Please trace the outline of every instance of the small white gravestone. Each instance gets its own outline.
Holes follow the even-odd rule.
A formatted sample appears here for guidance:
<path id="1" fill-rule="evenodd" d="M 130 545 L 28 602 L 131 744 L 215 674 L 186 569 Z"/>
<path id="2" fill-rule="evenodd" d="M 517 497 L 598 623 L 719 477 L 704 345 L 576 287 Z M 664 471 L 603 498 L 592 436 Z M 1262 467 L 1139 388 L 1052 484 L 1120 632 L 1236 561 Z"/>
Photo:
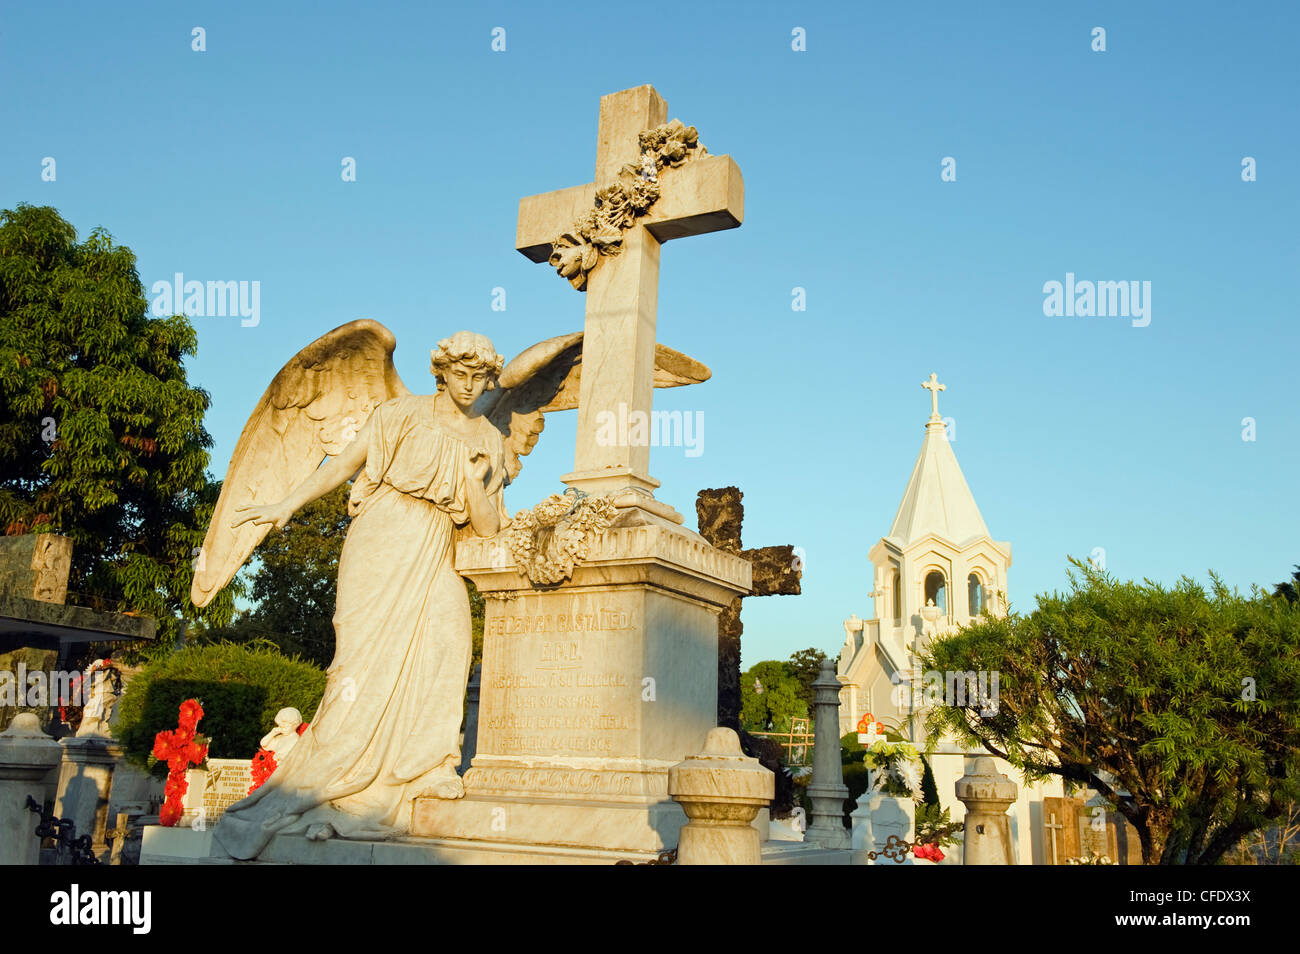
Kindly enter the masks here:
<path id="1" fill-rule="evenodd" d="M 807 828 L 806 811 L 801 807 L 795 807 L 789 816 L 779 819 L 771 819 L 769 830 L 769 841 L 802 842 Z"/>
<path id="2" fill-rule="evenodd" d="M 186 774 L 188 785 L 183 804 L 184 814 L 180 824 L 187 827 L 204 828 L 215 824 L 230 806 L 246 797 L 252 784 L 251 760 L 208 758 L 205 769 L 190 769 Z"/>
<path id="3" fill-rule="evenodd" d="M 904 843 L 911 838 L 914 826 L 915 804 L 911 797 L 890 796 L 878 790 L 869 790 L 860 796 L 859 805 L 850 816 L 852 825 L 851 845 L 854 850 L 876 851 L 877 857 L 865 863 L 883 865 L 913 865 L 913 857 L 909 848 L 900 860 L 893 860 L 883 854 L 890 837 L 895 836 Z"/>

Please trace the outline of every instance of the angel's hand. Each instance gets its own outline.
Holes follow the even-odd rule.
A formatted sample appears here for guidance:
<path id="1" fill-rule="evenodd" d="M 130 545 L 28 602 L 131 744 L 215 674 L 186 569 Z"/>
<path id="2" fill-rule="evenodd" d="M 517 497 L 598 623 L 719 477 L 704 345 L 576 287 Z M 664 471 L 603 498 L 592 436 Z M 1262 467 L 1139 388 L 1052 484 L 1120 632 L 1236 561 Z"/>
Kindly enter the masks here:
<path id="1" fill-rule="evenodd" d="M 291 518 L 294 511 L 282 502 L 268 505 L 258 505 L 236 508 L 237 517 L 231 524 L 232 529 L 251 521 L 256 525 L 273 524 L 278 528 L 283 528 Z"/>
<path id="2" fill-rule="evenodd" d="M 490 469 L 490 459 L 486 451 L 478 448 L 471 448 L 468 455 L 469 465 L 469 477 L 480 482 L 485 481 Z"/>

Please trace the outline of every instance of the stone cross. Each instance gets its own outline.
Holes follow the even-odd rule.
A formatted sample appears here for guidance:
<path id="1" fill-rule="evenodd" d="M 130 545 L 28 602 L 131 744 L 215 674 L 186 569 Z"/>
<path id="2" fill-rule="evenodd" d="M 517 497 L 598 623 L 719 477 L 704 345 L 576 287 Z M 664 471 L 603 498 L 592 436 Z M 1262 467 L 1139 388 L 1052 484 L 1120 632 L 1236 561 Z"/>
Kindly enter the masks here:
<path id="1" fill-rule="evenodd" d="M 742 493 L 735 487 L 700 490 L 696 505 L 699 533 L 712 545 L 751 561 L 753 568 L 753 581 L 750 596 L 800 595 L 801 568 L 793 546 L 788 545 L 749 549 L 743 548 L 741 538 L 743 519 Z M 738 730 L 741 705 L 740 678 L 740 638 L 743 631 L 740 614 L 743 597 L 737 597 L 719 614 L 718 631 L 718 725 Z"/>
<path id="2" fill-rule="evenodd" d="M 946 386 L 938 382 L 936 373 L 931 373 L 930 378 L 922 383 L 922 387 L 930 391 L 932 399 L 932 411 L 931 420 L 939 419 L 937 397 L 939 391 L 946 390 Z"/>
<path id="3" fill-rule="evenodd" d="M 1056 814 L 1053 812 L 1049 814 L 1049 822 L 1043 823 L 1043 828 L 1047 830 L 1047 843 L 1049 858 L 1047 862 L 1048 865 L 1057 865 L 1061 863 L 1057 859 L 1056 840 L 1057 842 L 1057 832 L 1063 831 L 1065 826 L 1056 821 Z"/>
<path id="4" fill-rule="evenodd" d="M 659 172 L 660 198 L 624 232 L 621 252 L 600 259 L 588 277 L 574 472 L 563 477 L 564 483 L 592 494 L 613 494 L 619 506 L 641 506 L 681 518 L 666 505 L 645 507 L 659 483 L 649 475 L 649 442 L 632 446 L 613 446 L 596 441 L 601 412 L 620 414 L 620 404 L 628 414 L 651 411 L 655 364 L 657 297 L 661 244 L 668 240 L 738 227 L 743 219 L 744 188 L 739 168 L 729 156 L 703 156 Z M 554 238 L 569 230 L 580 216 L 594 207 L 596 191 L 615 183 L 624 164 L 641 162 L 639 133 L 667 122 L 667 104 L 651 86 L 646 85 L 603 96 L 600 102 L 594 182 L 521 199 L 515 247 L 533 262 L 547 262 Z"/>

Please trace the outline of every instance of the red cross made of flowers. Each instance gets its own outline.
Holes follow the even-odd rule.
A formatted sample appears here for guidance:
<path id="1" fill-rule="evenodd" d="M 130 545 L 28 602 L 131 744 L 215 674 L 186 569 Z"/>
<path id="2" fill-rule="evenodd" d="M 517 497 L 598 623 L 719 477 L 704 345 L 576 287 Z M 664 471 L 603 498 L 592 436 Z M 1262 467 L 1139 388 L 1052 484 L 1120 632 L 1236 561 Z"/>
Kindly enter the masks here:
<path id="1" fill-rule="evenodd" d="M 197 725 L 205 713 L 198 699 L 189 699 L 182 703 L 179 710 L 178 727 L 173 730 L 165 730 L 156 734 L 152 755 L 168 765 L 168 776 L 164 790 L 164 803 L 159 815 L 159 824 L 168 827 L 175 826 L 183 814 L 183 800 L 188 788 L 186 774 L 190 766 L 201 765 L 207 758 L 208 746 L 206 738 L 197 733 Z"/>

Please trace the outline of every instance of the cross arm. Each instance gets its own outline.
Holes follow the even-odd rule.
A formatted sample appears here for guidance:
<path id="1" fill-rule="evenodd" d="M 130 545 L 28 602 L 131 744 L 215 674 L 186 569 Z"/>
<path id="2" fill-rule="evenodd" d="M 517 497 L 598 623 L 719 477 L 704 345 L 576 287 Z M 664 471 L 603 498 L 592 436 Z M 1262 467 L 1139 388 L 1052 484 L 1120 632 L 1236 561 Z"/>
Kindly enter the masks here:
<path id="1" fill-rule="evenodd" d="M 582 185 L 526 197 L 520 200 L 516 236 L 516 249 L 533 262 L 540 263 L 548 260 L 552 250 L 552 242 L 557 236 L 570 228 L 576 219 L 595 205 L 595 183 Z"/>
<path id="2" fill-rule="evenodd" d="M 661 196 L 646 216 L 638 220 L 659 242 L 738 227 L 744 220 L 744 183 L 738 166 L 729 155 L 700 157 L 677 168 L 664 169 L 660 174 Z M 534 262 L 548 261 L 552 241 L 595 204 L 595 184 L 582 185 L 526 197 L 520 201 L 516 238 L 516 249 Z"/>
<path id="3" fill-rule="evenodd" d="M 675 169 L 666 169 L 659 175 L 663 194 L 641 221 L 658 241 L 665 242 L 673 239 L 739 227 L 743 223 L 744 207 L 744 183 L 738 166 L 729 155 L 701 157 Z"/>
<path id="4" fill-rule="evenodd" d="M 781 595 L 799 595 L 801 591 L 801 572 L 795 568 L 796 558 L 793 546 L 783 545 L 741 551 L 740 555 L 751 561 L 753 568 L 751 596 Z"/>

